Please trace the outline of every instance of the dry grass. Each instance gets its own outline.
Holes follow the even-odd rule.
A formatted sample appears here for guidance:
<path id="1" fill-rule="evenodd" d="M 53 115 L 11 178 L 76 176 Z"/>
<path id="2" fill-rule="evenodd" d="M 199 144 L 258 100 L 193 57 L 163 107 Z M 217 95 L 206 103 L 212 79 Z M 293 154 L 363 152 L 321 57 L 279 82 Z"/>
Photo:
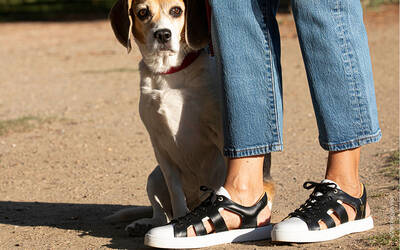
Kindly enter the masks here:
<path id="1" fill-rule="evenodd" d="M 0 136 L 5 136 L 11 133 L 18 133 L 29 132 L 38 127 L 46 123 L 50 123 L 56 120 L 57 119 L 52 117 L 50 118 L 43 118 L 35 116 L 24 116 L 19 118 L 7 120 L 0 120 Z"/>
<path id="2" fill-rule="evenodd" d="M 378 249 L 384 248 L 385 249 L 399 249 L 399 236 L 400 232 L 399 230 L 395 230 L 395 231 L 387 233 L 382 233 L 375 235 L 372 236 L 367 239 L 367 245 L 372 247 L 376 247 Z"/>
<path id="3" fill-rule="evenodd" d="M 380 172 L 384 174 L 385 176 L 395 178 L 393 179 L 399 180 L 399 151 L 393 151 L 386 159 L 385 165 L 384 165 L 380 171 Z"/>

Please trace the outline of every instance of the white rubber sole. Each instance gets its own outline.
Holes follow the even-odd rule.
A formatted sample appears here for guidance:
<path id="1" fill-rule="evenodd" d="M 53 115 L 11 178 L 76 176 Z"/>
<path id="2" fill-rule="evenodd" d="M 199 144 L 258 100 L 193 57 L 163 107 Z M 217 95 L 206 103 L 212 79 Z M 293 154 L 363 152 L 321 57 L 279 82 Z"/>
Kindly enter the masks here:
<path id="1" fill-rule="evenodd" d="M 193 248 L 208 247 L 226 243 L 241 242 L 251 241 L 266 240 L 271 238 L 272 225 L 267 225 L 269 226 L 260 227 L 253 229 L 239 229 L 222 232 L 218 233 L 214 233 L 202 236 L 189 237 L 171 238 L 164 238 L 146 234 L 144 240 L 144 244 L 151 247 L 162 248 L 173 248 L 177 249 L 188 248 Z"/>
<path id="2" fill-rule="evenodd" d="M 371 216 L 364 219 L 353 221 L 348 222 L 335 227 L 323 230 L 315 231 L 294 231 L 288 232 L 286 231 L 272 230 L 271 235 L 272 241 L 287 242 L 305 243 L 310 242 L 316 242 L 333 240 L 352 233 L 361 232 L 369 230 L 374 227 L 373 220 Z"/>

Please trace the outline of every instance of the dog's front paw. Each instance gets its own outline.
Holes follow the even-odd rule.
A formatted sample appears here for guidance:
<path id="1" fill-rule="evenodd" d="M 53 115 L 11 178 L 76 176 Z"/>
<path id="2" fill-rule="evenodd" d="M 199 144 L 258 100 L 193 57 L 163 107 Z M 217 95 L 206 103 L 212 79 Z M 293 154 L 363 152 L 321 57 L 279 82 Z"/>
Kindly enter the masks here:
<path id="1" fill-rule="evenodd" d="M 151 218 L 145 218 L 136 221 L 128 225 L 125 229 L 129 234 L 130 236 L 135 237 L 143 237 L 148 231 L 154 227 L 160 226 L 163 224 L 159 222 L 161 221 Z"/>

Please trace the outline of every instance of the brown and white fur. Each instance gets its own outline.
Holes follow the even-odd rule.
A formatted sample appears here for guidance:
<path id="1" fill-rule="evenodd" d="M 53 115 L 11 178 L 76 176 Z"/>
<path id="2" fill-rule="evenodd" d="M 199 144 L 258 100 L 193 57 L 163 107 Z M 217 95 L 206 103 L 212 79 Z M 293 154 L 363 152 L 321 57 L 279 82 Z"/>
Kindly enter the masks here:
<path id="1" fill-rule="evenodd" d="M 137 218 L 147 216 L 151 214 L 136 208 L 121 211 L 109 217 L 109 221 L 119 221 L 129 219 L 137 219 L 126 228 L 132 233 L 139 234 L 151 227 L 158 226 L 168 223 L 171 219 L 182 216 L 200 203 L 203 197 L 199 187 L 203 185 L 216 190 L 223 185 L 226 175 L 226 159 L 222 154 L 223 140 L 221 110 L 221 87 L 217 76 L 215 60 L 205 52 L 201 52 L 200 56 L 190 65 L 184 69 L 172 74 L 161 74 L 173 67 L 179 66 L 187 54 L 193 51 L 188 45 L 185 30 L 189 24 L 185 22 L 185 3 L 181 0 L 129 0 L 119 0 L 111 11 L 110 16 L 112 26 L 116 36 L 123 45 L 130 49 L 130 39 L 131 33 L 144 59 L 139 63 L 140 77 L 140 87 L 141 91 L 139 109 L 141 118 L 150 136 L 158 165 L 148 177 L 147 186 L 147 191 L 153 212 L 151 218 Z M 265 171 L 265 188 L 271 202 L 274 195 L 274 185 L 270 176 L 270 155 L 267 155 L 264 166 Z M 163 41 L 156 33 L 161 30 L 167 30 L 171 32 L 168 41 Z M 180 9 L 183 13 L 177 16 Z M 148 17 L 142 18 L 146 12 Z"/>

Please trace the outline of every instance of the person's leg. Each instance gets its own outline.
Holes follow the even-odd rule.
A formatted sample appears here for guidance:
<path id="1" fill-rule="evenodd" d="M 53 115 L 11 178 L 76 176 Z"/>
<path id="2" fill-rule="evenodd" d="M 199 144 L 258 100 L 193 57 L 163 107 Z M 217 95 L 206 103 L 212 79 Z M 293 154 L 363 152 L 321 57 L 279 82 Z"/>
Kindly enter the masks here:
<path id="1" fill-rule="evenodd" d="M 364 26 L 360 1 L 356 0 L 341 0 L 316 2 L 308 1 L 293 0 L 293 9 L 304 59 L 319 130 L 319 138 L 321 146 L 330 152 L 327 167 L 326 178 L 334 180 L 346 191 L 356 195 L 361 193 L 358 172 L 358 166 L 360 155 L 360 146 L 380 140 L 381 134 L 378 123 L 372 71 L 367 38 Z"/>
<path id="2" fill-rule="evenodd" d="M 352 0 L 319 1 L 321 2 L 293 0 L 293 9 L 310 87 L 311 94 L 320 134 L 319 138 L 321 146 L 330 152 L 326 175 L 327 179 L 334 179 L 346 191 L 356 194 L 361 193 L 358 174 L 358 165 L 360 154 L 360 149 L 354 150 L 362 145 L 378 141 L 381 135 L 378 123 L 372 71 L 367 38 L 362 18 L 362 11 L 360 1 Z"/>
<path id="3" fill-rule="evenodd" d="M 225 189 L 229 192 L 233 200 L 238 203 L 246 206 L 250 206 L 257 202 L 257 201 L 264 191 L 263 188 L 263 164 L 264 156 L 253 156 L 255 157 L 250 157 L 230 159 L 228 163 L 228 168 L 227 177 L 224 185 Z"/>
<path id="4" fill-rule="evenodd" d="M 221 79 L 223 86 L 223 106 L 224 154 L 229 158 L 227 175 L 224 187 L 230 195 L 233 201 L 244 206 L 252 206 L 258 201 L 264 192 L 263 183 L 263 174 L 264 154 L 282 149 L 282 116 L 280 56 L 280 46 L 278 26 L 275 17 L 279 1 L 252 0 L 240 1 L 231 1 L 211 0 L 213 28 L 212 38 Z M 225 210 L 220 212 L 228 228 L 233 229 L 240 227 L 240 216 Z M 271 212 L 267 206 L 260 214 L 258 220 L 258 225 L 269 223 Z M 208 232 L 213 230 L 211 222 L 205 223 Z M 191 236 L 196 235 L 192 227 L 187 234 Z"/>
<path id="5" fill-rule="evenodd" d="M 280 50 L 279 33 L 275 16 L 278 1 L 252 0 L 234 1 L 210 0 L 212 11 L 212 36 L 222 89 L 222 106 L 224 141 L 224 154 L 230 158 L 238 158 L 264 154 L 282 150 L 282 92 L 280 66 Z"/>
<path id="6" fill-rule="evenodd" d="M 378 141 L 382 137 L 378 122 L 371 62 L 369 53 L 368 42 L 364 25 L 360 0 L 310 1 L 292 0 L 292 5 L 301 48 L 306 69 L 312 99 L 318 125 L 320 145 L 327 151 L 342 151 L 359 147 L 366 144 Z"/>
<path id="7" fill-rule="evenodd" d="M 279 30 L 275 17 L 278 6 L 278 1 L 253 0 L 247 1 L 223 1 L 211 0 L 211 4 L 213 15 L 213 42 L 216 53 L 223 89 L 223 104 L 224 154 L 229 158 L 227 175 L 224 187 L 229 193 L 233 201 L 244 206 L 253 206 L 264 192 L 263 181 L 263 174 L 264 154 L 282 150 L 282 97 Z M 238 228 L 241 219 L 237 215 L 223 210 L 222 215 L 227 224 L 228 228 Z M 259 214 L 258 225 L 269 223 L 271 211 L 266 208 Z M 254 13 L 240 15 L 241 12 L 250 10 Z M 230 9 L 236 11 L 231 13 L 226 11 Z"/>
<path id="8" fill-rule="evenodd" d="M 292 6 L 306 70 L 311 94 L 318 125 L 320 145 L 329 152 L 326 174 L 326 179 L 322 184 L 312 183 L 306 183 L 304 187 L 308 189 L 315 187 L 314 191 L 309 200 L 292 214 L 290 218 L 278 224 L 274 229 L 273 238 L 280 241 L 318 241 L 336 238 L 348 233 L 370 229 L 373 225 L 372 220 L 369 216 L 370 211 L 366 203 L 366 196 L 364 187 L 360 182 L 358 172 L 360 156 L 360 146 L 378 141 L 382 135 L 378 123 L 371 64 L 366 33 L 362 18 L 362 10 L 360 1 L 354 0 L 314 1 L 292 0 Z M 332 233 L 326 233 L 317 230 L 328 228 Z M 297 231 L 303 226 L 304 231 Z M 285 237 L 293 233 L 293 237 Z M 297 229 L 292 228 L 295 224 Z M 330 218 L 325 215 L 330 214 Z M 328 210 L 322 213 L 324 209 Z"/>
<path id="9" fill-rule="evenodd" d="M 241 241 L 263 239 L 268 238 L 271 227 L 269 223 L 270 214 L 263 188 L 263 173 L 264 155 L 274 151 L 282 151 L 282 94 L 280 64 L 280 47 L 278 27 L 275 17 L 278 1 L 254 0 L 227 1 L 223 0 L 210 0 L 210 5 L 212 9 L 212 31 L 213 45 L 221 78 L 223 105 L 224 154 L 229 158 L 227 177 L 223 188 L 217 191 L 213 199 L 207 200 L 183 218 L 179 218 L 174 224 L 152 230 L 146 235 L 147 239 L 154 238 L 162 238 L 171 235 L 166 241 L 171 246 L 177 246 L 182 242 L 190 242 L 190 246 L 202 246 L 211 245 L 222 240 L 227 236 L 247 232 L 240 237 L 236 236 L 231 239 Z M 213 239 L 201 244 L 204 235 Z M 186 237 L 174 237 L 178 234 Z"/>
<path id="10" fill-rule="evenodd" d="M 361 149 L 359 146 L 358 148 L 341 151 L 333 151 L 329 152 L 326 172 L 325 179 L 331 180 L 339 185 L 342 190 L 351 196 L 359 198 L 363 195 L 363 188 L 361 184 L 358 171 L 359 169 L 360 153 Z M 349 221 L 354 221 L 356 217 L 356 212 L 353 207 L 347 204 L 343 204 L 349 217 Z M 370 214 L 370 208 L 368 203 L 366 203 L 366 213 L 367 218 Z M 341 224 L 340 220 L 336 217 L 332 216 L 334 220 L 336 225 Z M 325 230 L 326 226 L 325 223 L 320 223 L 321 228 Z"/>
<path id="11" fill-rule="evenodd" d="M 343 151 L 335 151 L 329 152 L 326 172 L 325 179 L 331 180 L 335 182 L 340 186 L 342 190 L 355 197 L 360 197 L 362 192 L 358 171 L 359 167 L 360 155 L 361 148 L 356 148 Z"/>

